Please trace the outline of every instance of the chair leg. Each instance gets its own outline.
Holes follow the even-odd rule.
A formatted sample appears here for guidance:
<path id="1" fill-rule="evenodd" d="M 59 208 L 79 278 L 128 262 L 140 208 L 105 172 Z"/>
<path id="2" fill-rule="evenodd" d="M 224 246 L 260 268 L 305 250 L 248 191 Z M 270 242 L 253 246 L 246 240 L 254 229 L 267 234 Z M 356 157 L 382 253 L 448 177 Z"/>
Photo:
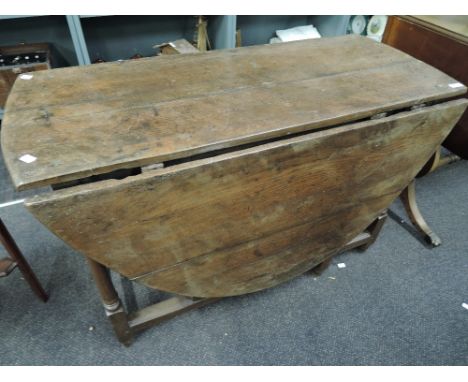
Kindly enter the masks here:
<path id="1" fill-rule="evenodd" d="M 400 198 L 409 217 L 412 223 L 419 232 L 423 235 L 426 242 L 434 247 L 440 246 L 441 241 L 437 234 L 433 232 L 424 219 L 420 211 L 416 202 L 415 180 L 414 179 L 402 193 L 401 192 Z"/>
<path id="2" fill-rule="evenodd" d="M 24 278 L 30 286 L 34 293 L 44 302 L 48 301 L 48 296 L 44 290 L 36 276 L 24 257 L 4 224 L 0 218 L 0 240 L 2 244 L 11 257 L 12 260 L 16 263 L 18 268 L 21 272 Z"/>

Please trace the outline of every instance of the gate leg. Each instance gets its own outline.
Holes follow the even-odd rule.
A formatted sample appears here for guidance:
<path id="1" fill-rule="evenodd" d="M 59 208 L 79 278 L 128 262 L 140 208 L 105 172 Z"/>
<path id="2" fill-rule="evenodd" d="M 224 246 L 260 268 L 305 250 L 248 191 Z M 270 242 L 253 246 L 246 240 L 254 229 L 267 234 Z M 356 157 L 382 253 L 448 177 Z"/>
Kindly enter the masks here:
<path id="1" fill-rule="evenodd" d="M 105 310 L 106 314 L 112 325 L 118 340 L 126 346 L 129 346 L 133 340 L 133 334 L 128 322 L 127 314 L 121 302 L 112 282 L 109 271 L 106 267 L 87 257 L 88 264 L 95 282 L 100 294 Z"/>

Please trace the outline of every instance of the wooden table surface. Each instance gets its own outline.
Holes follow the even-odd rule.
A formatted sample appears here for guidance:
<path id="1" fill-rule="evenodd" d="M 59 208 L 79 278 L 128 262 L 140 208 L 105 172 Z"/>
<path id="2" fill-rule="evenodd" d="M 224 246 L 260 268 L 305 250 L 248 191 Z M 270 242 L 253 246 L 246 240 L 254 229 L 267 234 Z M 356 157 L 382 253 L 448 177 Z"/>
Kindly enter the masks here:
<path id="1" fill-rule="evenodd" d="M 363 231 L 401 192 L 415 176 L 445 137 L 466 108 L 467 100 L 456 100 L 375 120 L 370 120 L 303 135 L 221 155 L 171 166 L 118 180 L 101 181 L 43 194 L 27 201 L 27 208 L 54 233 L 82 253 L 129 278 L 154 288 L 187 296 L 216 297 L 243 294 L 274 286 L 305 272 L 326 259 Z"/>
<path id="2" fill-rule="evenodd" d="M 27 208 L 49 229 L 82 254 L 100 264 L 151 287 L 185 296 L 220 297 L 248 293 L 271 287 L 299 275 L 333 256 L 381 214 L 411 181 L 458 121 L 468 101 L 448 99 L 464 93 L 466 88 L 438 70 L 392 48 L 363 37 L 349 36 L 188 55 L 171 56 L 47 71 L 16 82 L 8 102 L 2 132 L 2 145 L 7 166 L 18 189 L 56 183 L 183 157 L 188 160 L 167 162 L 164 167 L 119 179 L 101 180 L 46 193 L 26 201 Z M 18 159 L 27 153 L 37 159 L 27 164 Z M 209 152 L 204 158 L 189 156 Z"/>
<path id="3" fill-rule="evenodd" d="M 385 111 L 400 109 L 413 105 L 463 94 L 467 88 L 449 86 L 456 80 L 401 52 L 363 37 L 350 35 L 331 39 L 326 38 L 189 55 L 175 55 L 78 67 L 65 68 L 33 73 L 31 79 L 17 79 L 7 102 L 2 129 L 2 148 L 6 163 L 16 188 L 23 189 L 62 182 L 109 172 L 116 169 L 136 167 L 306 130 L 311 130 L 358 120 Z M 25 163 L 18 159 L 27 153 L 38 159 L 31 163 Z"/>

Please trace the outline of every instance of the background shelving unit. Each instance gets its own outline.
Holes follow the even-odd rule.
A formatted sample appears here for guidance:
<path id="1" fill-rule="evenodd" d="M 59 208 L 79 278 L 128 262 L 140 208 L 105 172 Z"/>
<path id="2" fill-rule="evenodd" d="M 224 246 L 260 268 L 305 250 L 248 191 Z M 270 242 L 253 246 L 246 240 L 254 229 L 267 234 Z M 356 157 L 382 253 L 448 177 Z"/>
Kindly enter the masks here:
<path id="1" fill-rule="evenodd" d="M 311 24 L 315 26 L 323 37 L 331 37 L 346 34 L 347 26 L 349 22 L 350 16 L 314 16 L 296 15 L 294 16 L 237 16 L 237 28 L 240 28 L 242 36 L 242 44 L 245 46 L 269 43 L 270 38 L 275 37 L 275 30 L 287 29 L 298 26 Z"/>
<path id="2" fill-rule="evenodd" d="M 29 16 L 0 16 L 0 45 L 11 45 L 21 43 L 34 43 L 49 42 L 53 43 L 55 50 L 63 57 L 64 65 L 77 65 L 78 63 L 74 45 L 70 33 L 66 18 L 62 16 L 37 16 L 33 17 Z"/>
<path id="3" fill-rule="evenodd" d="M 194 39 L 197 21 L 195 16 L 123 16 L 101 17 L 80 17 L 81 23 L 91 62 L 98 58 L 107 61 L 122 59 L 127 59 L 137 53 L 146 56 L 152 56 L 157 52 L 151 46 L 183 38 L 190 40 Z M 223 21 L 224 16 L 209 16 L 208 20 L 210 40 L 213 44 L 213 48 L 218 49 L 226 47 L 219 35 L 227 26 Z"/>
<path id="4" fill-rule="evenodd" d="M 0 45 L 11 45 L 19 43 L 50 42 L 62 59 L 60 66 L 86 65 L 97 59 L 108 61 L 127 59 L 137 53 L 147 57 L 157 53 L 151 46 L 182 38 L 193 40 L 197 19 L 193 16 L 113 16 L 107 15 L 31 16 L 0 16 Z M 350 16 L 259 16 L 213 15 L 208 17 L 208 33 L 213 49 L 225 49 L 234 48 L 236 30 L 241 28 L 242 46 L 269 43 L 270 38 L 275 36 L 275 30 L 285 29 L 301 25 L 313 24 L 324 37 L 346 34 Z M 0 109 L 0 120 L 4 111 Z"/>
<path id="5" fill-rule="evenodd" d="M 243 15 L 241 16 L 237 16 L 237 23 L 236 27 L 241 30 L 242 40 L 242 45 L 246 46 L 262 44 L 268 44 L 270 39 L 276 35 L 275 30 L 285 29 L 307 24 L 307 16 L 259 16 Z"/>
<path id="6" fill-rule="evenodd" d="M 55 51 L 61 57 L 60 64 L 63 66 L 78 65 L 76 50 L 72 39 L 67 21 L 64 16 L 27 16 L 0 16 L 0 45 L 12 45 L 20 43 L 34 43 L 49 42 L 53 43 Z M 3 116 L 3 111 L 0 107 L 0 120 Z"/>

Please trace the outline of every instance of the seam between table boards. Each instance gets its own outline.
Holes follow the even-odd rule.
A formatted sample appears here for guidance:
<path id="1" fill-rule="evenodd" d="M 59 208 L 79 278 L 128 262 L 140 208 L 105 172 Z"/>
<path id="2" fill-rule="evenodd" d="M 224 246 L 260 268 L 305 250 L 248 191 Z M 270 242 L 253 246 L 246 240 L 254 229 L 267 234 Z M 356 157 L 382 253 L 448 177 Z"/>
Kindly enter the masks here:
<path id="1" fill-rule="evenodd" d="M 378 71 L 384 68 L 389 68 L 410 63 L 415 63 L 415 61 L 410 59 L 404 59 L 406 60 L 397 61 L 387 65 L 383 66 L 364 69 L 357 69 L 349 71 L 322 75 L 315 77 L 309 77 L 305 78 L 279 82 L 266 82 L 255 85 L 235 87 L 227 89 L 223 89 L 197 95 L 183 97 L 160 101 L 156 103 L 147 104 L 143 106 L 139 106 L 119 108 L 98 112 L 88 113 L 93 115 L 97 114 L 104 113 L 150 107 L 156 107 L 162 105 L 188 100 L 194 100 L 207 98 L 212 96 L 228 94 L 234 94 L 251 89 L 259 89 L 297 83 L 310 82 L 321 79 L 342 76 L 349 76 L 357 73 Z M 110 97 L 108 98 L 86 99 L 81 102 L 53 104 L 46 107 L 50 108 L 72 106 L 77 106 L 90 103 L 98 103 L 102 101 L 106 102 L 120 100 L 121 97 Z M 10 115 L 15 113 L 39 110 L 39 107 L 31 108 L 20 108 L 11 110 L 9 107 L 4 111 Z M 87 115 L 87 113 L 78 114 L 69 115 L 72 117 Z"/>

